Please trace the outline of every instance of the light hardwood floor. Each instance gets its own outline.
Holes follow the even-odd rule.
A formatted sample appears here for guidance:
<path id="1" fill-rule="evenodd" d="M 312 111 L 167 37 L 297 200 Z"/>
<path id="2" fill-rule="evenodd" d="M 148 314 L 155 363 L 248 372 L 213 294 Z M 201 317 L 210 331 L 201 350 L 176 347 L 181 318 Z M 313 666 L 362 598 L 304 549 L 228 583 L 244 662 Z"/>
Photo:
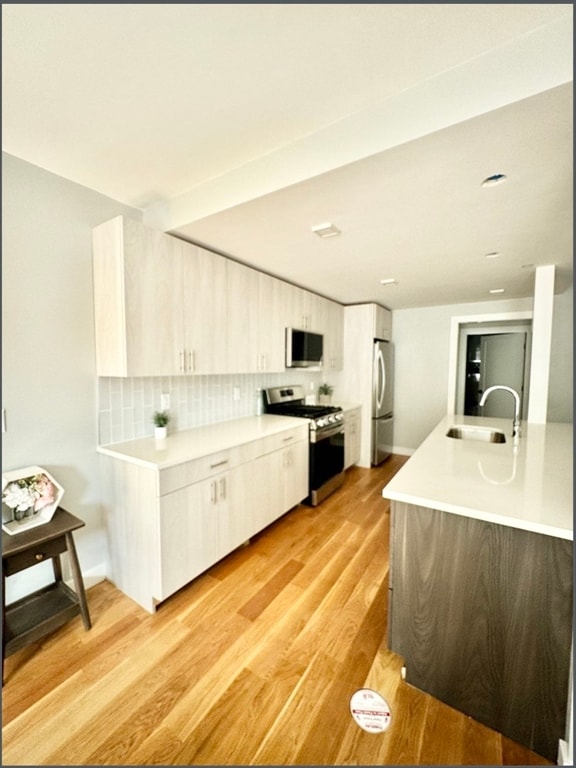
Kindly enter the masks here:
<path id="1" fill-rule="evenodd" d="M 401 681 L 402 659 L 386 649 L 389 548 L 389 507 L 380 490 L 406 459 L 395 455 L 376 470 L 351 468 L 344 486 L 316 508 L 298 506 L 243 547 L 236 551 L 167 601 L 151 616 L 106 581 L 87 591 L 93 629 L 85 633 L 80 616 L 45 639 L 7 658 L 3 694 L 3 761 L 5 765 L 401 765 L 547 765 L 551 763 Z M 352 693 L 365 686 L 379 691 L 391 708 L 392 720 L 385 733 L 364 732 L 351 718 L 349 706 Z"/>

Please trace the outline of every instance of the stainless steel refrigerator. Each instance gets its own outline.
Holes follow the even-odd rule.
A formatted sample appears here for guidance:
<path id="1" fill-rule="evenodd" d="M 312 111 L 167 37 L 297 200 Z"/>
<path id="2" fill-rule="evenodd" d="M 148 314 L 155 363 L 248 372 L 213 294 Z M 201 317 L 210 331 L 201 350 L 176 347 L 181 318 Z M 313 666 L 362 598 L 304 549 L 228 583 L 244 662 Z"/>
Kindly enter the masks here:
<path id="1" fill-rule="evenodd" d="M 372 427 L 371 460 L 372 467 L 378 465 L 391 455 L 393 443 L 393 348 L 391 342 L 375 339 L 373 350 L 372 395 Z"/>

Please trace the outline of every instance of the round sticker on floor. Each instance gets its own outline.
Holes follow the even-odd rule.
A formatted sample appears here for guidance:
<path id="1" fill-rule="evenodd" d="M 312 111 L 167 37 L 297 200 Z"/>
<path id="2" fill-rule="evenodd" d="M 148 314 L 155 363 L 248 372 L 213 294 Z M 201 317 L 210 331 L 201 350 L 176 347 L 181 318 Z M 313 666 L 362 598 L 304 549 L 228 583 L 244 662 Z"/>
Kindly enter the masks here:
<path id="1" fill-rule="evenodd" d="M 371 689 L 366 689 L 357 690 L 353 695 L 350 702 L 350 708 L 352 716 L 356 723 L 364 730 L 371 733 L 376 733 L 385 731 L 389 727 L 391 719 L 391 714 L 389 706 L 383 697 L 377 692 Z"/>

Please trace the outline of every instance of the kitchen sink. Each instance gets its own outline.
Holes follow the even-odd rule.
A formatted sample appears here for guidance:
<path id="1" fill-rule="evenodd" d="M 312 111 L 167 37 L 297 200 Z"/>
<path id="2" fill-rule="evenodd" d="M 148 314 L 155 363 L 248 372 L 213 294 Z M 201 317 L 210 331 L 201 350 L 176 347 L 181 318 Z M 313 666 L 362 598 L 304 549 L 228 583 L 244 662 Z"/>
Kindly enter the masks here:
<path id="1" fill-rule="evenodd" d="M 450 427 L 446 433 L 447 437 L 458 439 L 472 440 L 495 443 L 506 443 L 506 437 L 504 433 L 500 431 L 485 427 L 481 427 L 464 425 Z"/>

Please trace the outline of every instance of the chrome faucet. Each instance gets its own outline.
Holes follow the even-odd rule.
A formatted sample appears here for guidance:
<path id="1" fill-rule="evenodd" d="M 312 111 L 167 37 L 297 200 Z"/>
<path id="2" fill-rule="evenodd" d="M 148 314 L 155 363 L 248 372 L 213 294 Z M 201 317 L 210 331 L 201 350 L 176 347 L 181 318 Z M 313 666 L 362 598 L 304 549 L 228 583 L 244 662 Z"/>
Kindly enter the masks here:
<path id="1" fill-rule="evenodd" d="M 513 395 L 515 400 L 515 407 L 512 436 L 515 437 L 520 437 L 520 398 L 516 390 L 510 387 L 502 385 L 494 385 L 485 390 L 482 395 L 479 406 L 483 406 L 488 396 L 492 391 L 499 390 L 507 391 Z"/>

